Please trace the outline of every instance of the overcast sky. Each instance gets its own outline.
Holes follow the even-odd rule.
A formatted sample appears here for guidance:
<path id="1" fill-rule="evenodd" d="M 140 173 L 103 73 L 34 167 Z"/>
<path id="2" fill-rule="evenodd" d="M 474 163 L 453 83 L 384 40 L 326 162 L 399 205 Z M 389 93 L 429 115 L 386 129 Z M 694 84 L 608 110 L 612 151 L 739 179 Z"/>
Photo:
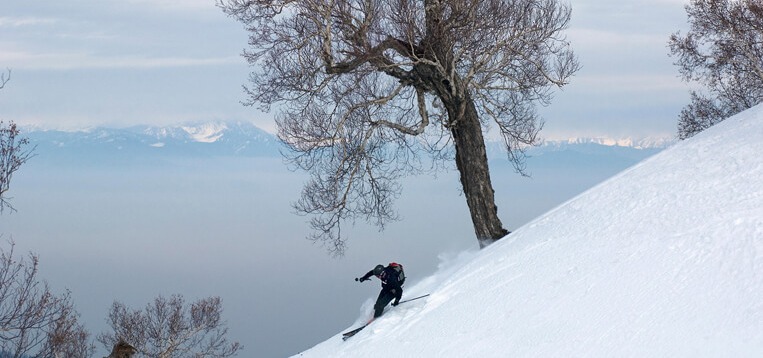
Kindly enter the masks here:
<path id="1" fill-rule="evenodd" d="M 220 120 L 250 120 L 266 130 L 273 130 L 272 116 L 239 104 L 244 98 L 241 86 L 246 83 L 249 69 L 240 54 L 246 45 L 247 36 L 241 25 L 223 14 L 211 0 L 36 0 L 34 1 L 0 1 L 0 69 L 12 69 L 12 79 L 0 94 L 0 119 L 52 128 L 79 128 L 84 126 L 149 124 L 162 125 L 193 121 Z M 598 136 L 618 137 L 675 136 L 677 112 L 688 102 L 688 88 L 677 77 L 677 69 L 668 55 L 667 42 L 670 33 L 686 28 L 685 0 L 572 0 L 573 20 L 567 33 L 583 67 L 563 91 L 558 91 L 551 106 L 543 110 L 546 125 L 542 135 L 549 139 Z"/>

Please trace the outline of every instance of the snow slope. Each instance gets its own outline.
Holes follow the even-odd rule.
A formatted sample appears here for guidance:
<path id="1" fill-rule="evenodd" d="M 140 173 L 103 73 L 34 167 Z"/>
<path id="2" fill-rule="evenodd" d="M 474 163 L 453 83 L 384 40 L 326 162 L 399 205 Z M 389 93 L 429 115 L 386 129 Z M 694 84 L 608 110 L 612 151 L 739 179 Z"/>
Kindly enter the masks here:
<path id="1" fill-rule="evenodd" d="M 416 283 L 416 273 L 409 271 L 405 298 L 431 292 L 430 297 L 397 306 L 345 343 L 338 334 L 295 357 L 763 357 L 763 104 L 727 120 L 644 161 L 540 217 L 495 244 L 479 252 L 464 253 L 444 263 L 440 271 Z M 372 297 L 364 304 L 358 321 L 346 328 L 353 328 L 371 316 Z"/>

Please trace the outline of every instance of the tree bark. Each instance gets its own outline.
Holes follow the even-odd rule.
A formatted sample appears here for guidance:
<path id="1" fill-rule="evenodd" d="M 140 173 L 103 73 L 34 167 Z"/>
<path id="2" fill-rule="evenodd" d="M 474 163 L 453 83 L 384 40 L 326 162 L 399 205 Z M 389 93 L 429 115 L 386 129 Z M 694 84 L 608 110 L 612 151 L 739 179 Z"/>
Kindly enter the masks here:
<path id="1" fill-rule="evenodd" d="M 451 129 L 456 149 L 455 159 L 457 167 L 460 173 L 460 179 L 470 212 L 476 236 L 481 249 L 503 237 L 509 233 L 502 225 L 497 213 L 497 207 L 495 203 L 494 192 L 491 181 L 481 123 L 472 99 L 467 96 L 463 114 L 454 121 Z"/>

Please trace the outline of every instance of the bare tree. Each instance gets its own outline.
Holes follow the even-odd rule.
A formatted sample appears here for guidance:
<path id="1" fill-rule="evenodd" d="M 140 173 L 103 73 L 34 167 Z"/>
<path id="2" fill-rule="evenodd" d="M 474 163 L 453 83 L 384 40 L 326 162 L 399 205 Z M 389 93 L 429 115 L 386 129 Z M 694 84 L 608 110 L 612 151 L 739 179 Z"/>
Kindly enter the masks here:
<path id="1" fill-rule="evenodd" d="M 686 7 L 691 30 L 684 36 L 677 32 L 671 36 L 669 44 L 671 55 L 677 57 L 676 65 L 680 67 L 680 73 L 685 81 L 698 83 L 706 89 L 707 93 L 691 91 L 691 103 L 684 108 L 680 114 L 678 134 L 681 139 L 688 138 L 734 114 L 751 107 L 763 101 L 763 4 L 758 0 L 693 0 Z"/>
<path id="2" fill-rule="evenodd" d="M 21 137 L 20 132 L 16 124 L 11 122 L 7 125 L 0 120 L 0 213 L 7 208 L 13 211 L 14 210 L 10 203 L 6 193 L 10 188 L 10 184 L 13 174 L 31 157 L 35 147 L 29 147 L 29 142 L 28 138 Z M 11 71 L 8 69 L 7 77 L 5 73 L 0 74 L 0 89 L 4 88 L 10 78 Z"/>
<path id="3" fill-rule="evenodd" d="M 7 71 L 7 75 L 6 73 L 0 73 L 0 89 L 3 89 L 7 83 L 10 79 L 11 74 L 11 70 L 9 68 Z"/>
<path id="4" fill-rule="evenodd" d="M 83 325 L 79 321 L 79 315 L 71 305 L 65 307 L 61 314 L 55 321 L 48 333 L 47 340 L 39 357 L 68 358 L 83 358 L 90 357 L 94 354 L 95 346 L 91 340 L 90 334 Z"/>
<path id="5" fill-rule="evenodd" d="M 153 358 L 206 357 L 234 357 L 243 347 L 237 342 L 229 343 L 226 337 L 227 333 L 226 323 L 222 319 L 222 303 L 220 297 L 212 297 L 196 301 L 188 306 L 181 295 L 173 295 L 168 299 L 160 296 L 142 310 L 133 310 L 118 302 L 114 302 L 107 318 L 113 332 L 100 334 L 97 339 L 108 349 L 121 341 L 129 343 L 140 356 Z"/>
<path id="6" fill-rule="evenodd" d="M 14 243 L 10 241 L 10 249 L 7 251 L 0 249 L 0 352 L 10 357 L 27 357 L 82 358 L 91 356 L 95 347 L 88 341 L 89 334 L 78 321 L 78 314 L 74 309 L 68 292 L 56 296 L 49 288 L 46 282 L 38 280 L 38 257 L 30 253 L 28 260 L 14 258 Z"/>
<path id="7" fill-rule="evenodd" d="M 0 247 L 0 353 L 4 357 L 24 357 L 83 358 L 91 356 L 95 346 L 89 342 L 89 334 L 78 320 L 79 316 L 70 300 L 69 291 L 59 296 L 51 292 L 47 282 L 37 279 L 39 259 L 37 255 L 30 253 L 28 262 L 22 258 L 18 260 L 13 257 L 15 244 L 9 240 L 10 248 L 7 252 Z M 20 137 L 20 132 L 15 123 L 11 122 L 7 125 L 0 121 L 0 214 L 6 208 L 14 210 L 8 200 L 7 194 L 13 174 L 31 157 L 35 147 L 28 148 L 29 139 Z M 11 70 L 0 74 L 0 90 L 10 81 Z"/>
<path id="8" fill-rule="evenodd" d="M 256 70 L 251 75 L 251 86 L 246 88 L 250 101 L 265 110 L 278 103 L 278 137 L 292 149 L 286 158 L 312 175 L 295 207 L 300 213 L 313 214 L 314 239 L 324 240 L 335 253 L 342 253 L 345 247 L 340 225 L 343 220 L 362 218 L 381 227 L 397 217 L 391 205 L 401 190 L 397 181 L 401 176 L 427 168 L 419 159 L 423 149 L 436 157 L 454 158 L 479 243 L 482 247 L 506 235 L 495 205 L 483 135 L 487 127 L 494 126 L 503 137 L 509 157 L 521 173 L 524 167 L 524 148 L 537 142 L 542 123 L 535 110 L 535 104 L 548 104 L 553 86 L 563 86 L 579 66 L 562 33 L 570 19 L 570 8 L 556 0 L 336 0 L 332 1 L 244 0 L 218 0 L 220 8 L 247 26 L 251 48 L 243 54 Z"/>
<path id="9" fill-rule="evenodd" d="M 7 193 L 10 188 L 10 183 L 13 175 L 28 159 L 32 157 L 35 147 L 29 147 L 29 138 L 21 137 L 20 131 L 15 123 L 11 122 L 6 125 L 4 122 L 0 121 L 0 213 L 6 208 L 15 211 L 9 200 L 12 198 L 7 197 Z"/>

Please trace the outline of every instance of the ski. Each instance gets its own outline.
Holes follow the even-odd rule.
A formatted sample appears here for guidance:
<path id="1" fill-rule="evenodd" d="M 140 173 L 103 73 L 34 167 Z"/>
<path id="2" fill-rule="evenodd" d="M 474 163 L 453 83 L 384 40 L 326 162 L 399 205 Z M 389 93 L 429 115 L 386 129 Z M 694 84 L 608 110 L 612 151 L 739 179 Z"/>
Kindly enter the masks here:
<path id="1" fill-rule="evenodd" d="M 345 341 L 359 332 L 369 325 L 373 320 L 360 327 L 347 332 L 343 333 L 343 341 Z M 413 298 L 404 300 L 399 302 L 398 305 L 403 303 L 412 301 L 423 298 L 429 296 L 429 293 L 424 295 Z"/>
<path id="2" fill-rule="evenodd" d="M 343 338 L 341 338 L 345 341 L 359 332 L 363 329 L 369 325 L 367 324 L 352 330 L 345 333 L 343 333 Z"/>

